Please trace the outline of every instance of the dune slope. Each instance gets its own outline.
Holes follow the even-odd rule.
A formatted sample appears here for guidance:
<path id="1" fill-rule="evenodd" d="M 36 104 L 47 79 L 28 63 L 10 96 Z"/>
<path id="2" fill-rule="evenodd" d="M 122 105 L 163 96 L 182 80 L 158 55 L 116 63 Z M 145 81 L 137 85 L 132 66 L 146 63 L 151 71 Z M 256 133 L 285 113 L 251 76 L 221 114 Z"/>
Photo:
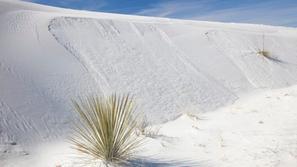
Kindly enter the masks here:
<path id="1" fill-rule="evenodd" d="M 196 113 L 213 111 L 233 103 L 244 95 L 260 89 L 267 90 L 291 86 L 297 84 L 297 30 L 292 28 L 258 25 L 205 22 L 113 14 L 79 11 L 49 7 L 26 2 L 16 1 L 0 0 L 0 130 L 1 158 L 19 155 L 31 150 L 36 144 L 65 138 L 68 134 L 69 127 L 73 118 L 72 109 L 70 100 L 82 95 L 119 93 L 130 93 L 136 97 L 139 111 L 143 112 L 153 123 L 163 123 L 176 117 L 183 113 Z M 266 50 L 270 52 L 270 57 L 265 57 L 256 53 L 262 48 L 263 36 Z M 12 145 L 18 145 L 17 149 L 13 151 Z"/>

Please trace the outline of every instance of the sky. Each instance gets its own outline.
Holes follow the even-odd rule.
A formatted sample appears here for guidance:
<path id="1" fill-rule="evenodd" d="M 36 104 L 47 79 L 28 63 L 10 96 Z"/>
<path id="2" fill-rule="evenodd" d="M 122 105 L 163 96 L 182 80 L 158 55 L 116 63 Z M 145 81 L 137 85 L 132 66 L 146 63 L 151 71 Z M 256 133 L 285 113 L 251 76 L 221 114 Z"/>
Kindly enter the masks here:
<path id="1" fill-rule="evenodd" d="M 284 26 L 297 27 L 297 0 L 25 0 L 27 1 L 54 6 L 67 8 L 105 12 L 138 15 L 163 17 L 185 19 L 210 21 L 233 22 L 263 24 Z"/>

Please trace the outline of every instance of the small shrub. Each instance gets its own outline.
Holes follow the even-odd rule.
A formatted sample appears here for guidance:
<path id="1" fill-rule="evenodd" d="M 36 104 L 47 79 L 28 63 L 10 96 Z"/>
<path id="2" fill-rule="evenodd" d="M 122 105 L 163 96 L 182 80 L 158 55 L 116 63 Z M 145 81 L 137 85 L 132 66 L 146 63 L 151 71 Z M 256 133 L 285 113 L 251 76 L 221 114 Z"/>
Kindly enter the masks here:
<path id="1" fill-rule="evenodd" d="M 143 131 L 143 135 L 147 137 L 154 138 L 158 137 L 159 135 L 160 128 L 152 129 L 154 128 L 146 128 L 144 132 Z"/>
<path id="2" fill-rule="evenodd" d="M 146 130 L 146 129 L 150 124 L 147 120 L 145 116 L 142 120 L 142 121 L 139 122 L 137 127 L 138 131 L 139 133 L 140 131 L 140 134 L 144 135 L 144 134 Z"/>
<path id="3" fill-rule="evenodd" d="M 136 118 L 134 115 L 134 108 L 132 102 L 133 101 L 128 95 L 122 96 L 113 95 L 107 98 L 103 97 L 91 97 L 74 101 L 73 102 L 75 110 L 78 114 L 79 123 L 74 128 L 75 133 L 71 139 L 71 143 L 73 144 L 74 148 L 85 155 L 89 156 L 96 160 L 102 160 L 106 165 L 127 162 L 132 156 L 139 145 L 141 140 L 134 133 L 137 126 Z"/>
<path id="4" fill-rule="evenodd" d="M 159 132 L 159 129 L 157 128 L 153 128 L 151 127 L 151 123 L 149 123 L 147 119 L 144 117 L 141 122 L 139 122 L 138 126 L 137 130 L 138 128 L 138 135 L 144 135 L 144 136 L 153 138 L 157 136 L 158 136 Z"/>
<path id="5" fill-rule="evenodd" d="M 258 54 L 263 56 L 267 58 L 271 57 L 270 56 L 270 53 L 269 52 L 265 50 L 265 34 L 263 34 L 262 39 L 262 49 L 259 49 L 257 53 Z"/>
<path id="6" fill-rule="evenodd" d="M 256 53 L 263 56 L 267 58 L 270 57 L 270 53 L 267 51 L 264 50 L 260 50 Z"/>

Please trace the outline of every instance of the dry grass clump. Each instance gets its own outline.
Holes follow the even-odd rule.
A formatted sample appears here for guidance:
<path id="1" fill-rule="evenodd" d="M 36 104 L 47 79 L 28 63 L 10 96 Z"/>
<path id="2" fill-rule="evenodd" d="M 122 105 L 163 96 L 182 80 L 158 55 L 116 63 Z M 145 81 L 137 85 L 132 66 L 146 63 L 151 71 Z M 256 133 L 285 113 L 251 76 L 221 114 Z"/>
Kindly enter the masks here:
<path id="1" fill-rule="evenodd" d="M 151 127 L 151 123 L 148 121 L 146 117 L 145 117 L 141 120 L 143 121 L 140 121 L 137 128 L 138 129 L 137 133 L 138 132 L 137 134 L 139 135 L 143 135 L 147 137 L 153 138 L 157 137 L 159 133 L 159 129 L 157 128 L 153 128 Z"/>
<path id="2" fill-rule="evenodd" d="M 263 34 L 262 39 L 262 49 L 259 49 L 257 53 L 258 54 L 263 56 L 267 58 L 270 58 L 270 53 L 269 52 L 265 50 L 265 34 Z"/>
<path id="3" fill-rule="evenodd" d="M 78 101 L 73 101 L 74 107 L 79 116 L 79 122 L 74 129 L 75 133 L 71 139 L 71 142 L 75 149 L 87 156 L 89 156 L 96 160 L 102 160 L 106 164 L 116 164 L 126 162 L 133 156 L 133 154 L 139 145 L 141 140 L 134 134 L 137 124 L 134 114 L 133 100 L 129 95 L 119 96 L 115 94 L 109 97 L 92 97 L 81 99 Z"/>
<path id="4" fill-rule="evenodd" d="M 256 53 L 263 56 L 267 58 L 271 57 L 270 56 L 270 53 L 268 51 L 262 50 L 260 50 Z"/>

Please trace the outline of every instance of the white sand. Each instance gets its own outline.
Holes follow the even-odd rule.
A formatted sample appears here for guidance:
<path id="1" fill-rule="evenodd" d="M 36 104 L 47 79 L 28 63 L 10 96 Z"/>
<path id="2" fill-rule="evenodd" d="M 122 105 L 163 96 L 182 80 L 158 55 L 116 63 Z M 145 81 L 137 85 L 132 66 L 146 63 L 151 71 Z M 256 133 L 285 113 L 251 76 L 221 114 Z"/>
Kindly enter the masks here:
<path id="1" fill-rule="evenodd" d="M 154 138 L 146 138 L 147 142 L 138 156 L 148 159 L 143 162 L 144 166 L 248 166 L 264 166 L 271 167 L 278 166 L 293 167 L 297 166 L 297 115 L 296 111 L 297 81 L 297 29 L 293 28 L 243 24 L 232 24 L 122 15 L 61 9 L 18 1 L 0 0 L 0 166 L 28 166 L 33 167 L 62 165 L 67 166 L 73 165 L 75 160 L 69 157 L 71 150 L 65 142 L 73 119 L 73 115 L 70 100 L 79 96 L 97 93 L 109 94 L 113 92 L 125 93 L 129 92 L 135 96 L 138 104 L 138 110 L 143 112 L 156 127 L 160 123 L 160 134 Z M 258 49 L 262 49 L 262 37 L 265 33 L 265 48 L 272 54 L 270 59 L 257 54 Z M 184 114 L 198 115 L 202 120 Z"/>

